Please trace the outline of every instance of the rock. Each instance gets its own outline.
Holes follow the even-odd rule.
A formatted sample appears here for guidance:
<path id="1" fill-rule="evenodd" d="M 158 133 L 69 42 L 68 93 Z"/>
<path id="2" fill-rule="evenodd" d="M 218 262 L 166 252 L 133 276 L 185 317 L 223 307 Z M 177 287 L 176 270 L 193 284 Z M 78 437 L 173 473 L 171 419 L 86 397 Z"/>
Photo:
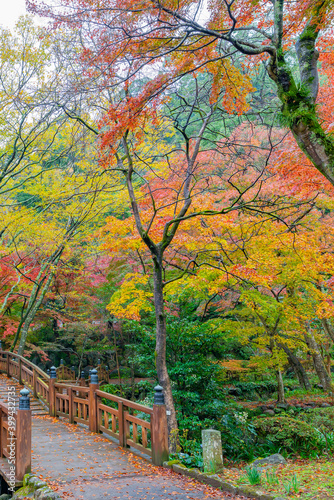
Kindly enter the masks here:
<path id="1" fill-rule="evenodd" d="M 34 498 L 34 494 L 33 493 L 28 486 L 25 486 L 16 491 L 12 497 L 12 500 L 21 500 L 32 499 Z"/>
<path id="2" fill-rule="evenodd" d="M 1 495 L 0 496 L 0 500 L 10 500 L 12 498 L 11 495 L 7 494 L 3 494 Z"/>
<path id="3" fill-rule="evenodd" d="M 33 488 L 34 489 L 38 489 L 42 488 L 47 487 L 47 483 L 39 479 L 38 477 L 32 476 L 27 479 L 26 484 Z"/>
<path id="4" fill-rule="evenodd" d="M 266 410 L 265 409 L 264 414 L 266 414 L 268 416 L 273 416 L 275 415 L 275 411 L 270 409 Z"/>
<path id="5" fill-rule="evenodd" d="M 276 406 L 276 408 L 280 408 L 286 410 L 288 408 L 288 404 L 284 403 L 278 403 Z"/>
<path id="6" fill-rule="evenodd" d="M 286 461 L 282 455 L 278 454 L 274 454 L 263 459 L 259 459 L 255 460 L 252 464 L 253 467 L 259 468 L 269 466 L 273 466 L 281 464 L 286 464 Z"/>
<path id="7" fill-rule="evenodd" d="M 60 498 L 58 494 L 47 487 L 43 487 L 45 488 L 38 489 L 35 494 L 35 497 L 33 497 L 37 500 L 60 500 Z"/>
<path id="8" fill-rule="evenodd" d="M 27 486 L 29 483 L 29 482 L 31 479 L 37 477 L 33 474 L 31 473 L 27 473 L 29 474 L 24 475 L 23 482 L 23 486 Z"/>
<path id="9" fill-rule="evenodd" d="M 267 408 L 271 410 L 274 410 L 275 409 L 274 405 L 267 405 Z"/>
<path id="10" fill-rule="evenodd" d="M 323 403 L 320 405 L 322 408 L 326 408 L 331 407 L 331 405 L 327 403 Z"/>

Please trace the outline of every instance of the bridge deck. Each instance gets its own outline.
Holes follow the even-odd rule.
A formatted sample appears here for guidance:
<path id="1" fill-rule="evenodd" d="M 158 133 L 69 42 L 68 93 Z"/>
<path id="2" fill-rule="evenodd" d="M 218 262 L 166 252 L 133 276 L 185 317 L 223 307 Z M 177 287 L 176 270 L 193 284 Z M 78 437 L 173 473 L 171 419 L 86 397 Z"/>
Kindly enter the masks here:
<path id="1" fill-rule="evenodd" d="M 64 498 L 79 500 L 133 499 L 140 500 L 157 500 L 175 498 L 179 500 L 194 499 L 198 500 L 211 499 L 239 499 L 243 498 L 218 491 L 163 468 L 154 466 L 146 460 L 139 457 L 119 447 L 106 436 L 93 434 L 80 426 L 73 425 L 48 417 L 33 417 L 33 445 L 32 472 L 44 479 Z"/>

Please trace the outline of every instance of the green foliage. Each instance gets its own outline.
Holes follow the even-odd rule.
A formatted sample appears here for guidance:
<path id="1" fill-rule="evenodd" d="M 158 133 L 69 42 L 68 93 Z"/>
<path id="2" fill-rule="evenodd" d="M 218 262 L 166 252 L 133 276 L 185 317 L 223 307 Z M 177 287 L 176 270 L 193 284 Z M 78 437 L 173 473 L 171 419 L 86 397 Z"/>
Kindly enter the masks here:
<path id="1" fill-rule="evenodd" d="M 251 485 L 256 485 L 261 483 L 261 472 L 255 467 L 246 467 L 246 474 L 248 481 Z"/>
<path id="2" fill-rule="evenodd" d="M 100 389 L 110 394 L 116 395 L 126 399 L 133 399 L 137 400 L 142 399 L 151 393 L 153 394 L 153 384 L 147 381 L 141 381 L 132 385 L 128 383 L 120 385 L 112 384 L 106 384 L 100 387 L 102 388 Z"/>
<path id="3" fill-rule="evenodd" d="M 314 427 L 319 430 L 325 430 L 325 432 L 334 432 L 334 406 L 329 408 L 315 408 L 310 411 L 301 413 L 297 416 L 295 418 L 306 422 L 310 425 Z"/>
<path id="4" fill-rule="evenodd" d="M 253 397 L 257 394 L 263 397 L 269 397 L 277 391 L 277 382 L 270 380 L 263 380 L 265 381 L 249 382 L 245 382 L 241 381 L 235 382 L 233 384 L 242 399 L 249 399 Z"/>
<path id="5" fill-rule="evenodd" d="M 279 484 L 279 480 L 276 474 L 276 472 L 272 472 L 266 471 L 266 481 L 269 486 L 274 486 Z"/>
<path id="6" fill-rule="evenodd" d="M 185 429 L 179 433 L 178 436 L 174 436 L 177 440 L 178 444 L 176 453 L 170 455 L 170 459 L 174 461 L 178 461 L 187 467 L 195 467 L 203 470 L 203 465 L 202 450 L 201 446 L 197 440 L 193 439 L 188 439 L 188 430 Z"/>
<path id="7" fill-rule="evenodd" d="M 304 453 L 307 457 L 322 449 L 321 440 L 319 437 L 319 433 L 310 425 L 302 421 L 287 417 L 266 418 L 256 419 L 254 422 L 254 427 L 257 433 L 259 443 L 263 440 L 269 440 L 275 445 L 280 447 L 290 453 Z"/>
<path id="8" fill-rule="evenodd" d="M 291 480 L 286 482 L 282 480 L 282 484 L 286 493 L 288 494 L 292 493 L 292 490 L 295 493 L 299 493 L 300 483 L 295 473 Z"/>

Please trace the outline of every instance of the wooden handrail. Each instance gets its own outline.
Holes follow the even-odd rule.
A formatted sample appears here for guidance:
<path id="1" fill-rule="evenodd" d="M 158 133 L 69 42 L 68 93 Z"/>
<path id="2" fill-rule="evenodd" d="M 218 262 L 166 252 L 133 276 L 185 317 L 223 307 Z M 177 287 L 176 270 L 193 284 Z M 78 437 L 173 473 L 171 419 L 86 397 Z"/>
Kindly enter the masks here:
<path id="1" fill-rule="evenodd" d="M 95 392 L 97 396 L 98 396 L 105 399 L 116 402 L 121 402 L 126 406 L 135 410 L 152 415 L 153 415 L 153 409 L 152 409 L 148 407 L 117 396 L 111 394 L 100 390 L 96 390 Z"/>
<path id="2" fill-rule="evenodd" d="M 15 353 L 8 351 L 0 351 L 0 355 L 5 354 L 15 358 L 19 360 L 36 371 L 40 376 L 45 378 L 45 379 L 49 380 L 49 375 L 43 371 L 43 370 L 33 363 L 29 361 L 25 358 Z"/>

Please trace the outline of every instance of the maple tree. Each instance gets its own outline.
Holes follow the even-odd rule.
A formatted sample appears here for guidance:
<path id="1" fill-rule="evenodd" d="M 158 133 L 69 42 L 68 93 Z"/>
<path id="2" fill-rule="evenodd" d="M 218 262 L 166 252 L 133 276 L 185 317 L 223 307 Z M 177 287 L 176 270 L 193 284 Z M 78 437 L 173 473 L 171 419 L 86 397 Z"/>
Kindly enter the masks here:
<path id="1" fill-rule="evenodd" d="M 181 90 L 175 89 L 173 100 L 167 100 L 168 115 L 163 114 L 163 107 L 153 114 L 153 119 L 147 116 L 143 126 L 128 130 L 123 136 L 123 126 L 117 119 L 115 127 L 101 133 L 104 155 L 101 159 L 106 166 L 124 174 L 133 216 L 129 218 L 108 217 L 106 226 L 100 234 L 106 235 L 106 248 L 112 254 L 134 254 L 141 271 L 127 273 L 123 278 L 122 285 L 114 294 L 108 307 L 111 314 L 119 318 L 139 319 L 141 312 L 151 311 L 153 300 L 157 327 L 156 354 L 155 359 L 159 383 L 164 387 L 167 407 L 171 413 L 170 429 L 176 428 L 176 419 L 172 393 L 166 363 L 166 327 L 164 289 L 184 275 L 196 274 L 197 258 L 187 256 L 184 251 L 188 245 L 193 245 L 194 254 L 198 251 L 199 238 L 210 247 L 205 228 L 210 232 L 215 224 L 229 226 L 235 218 L 234 212 L 256 213 L 265 217 L 279 217 L 280 212 L 288 211 L 291 203 L 283 198 L 271 199 L 259 193 L 259 185 L 265 181 L 264 167 L 273 147 L 269 140 L 266 147 L 264 137 L 258 142 L 257 138 L 241 133 L 238 139 L 235 131 L 225 138 L 216 132 L 215 124 L 222 119 L 220 108 L 214 103 L 210 104 L 211 79 L 207 80 L 205 85 L 194 79 L 186 96 Z M 110 148 L 111 138 L 120 137 L 119 147 Z M 150 274 L 154 278 L 152 291 L 150 287 Z M 150 129 L 150 120 L 155 126 Z"/>
<path id="2" fill-rule="evenodd" d="M 115 87 L 127 79 L 132 79 L 147 72 L 153 75 L 145 89 L 131 105 L 137 112 L 173 81 L 183 75 L 200 71 L 205 67 L 213 73 L 216 90 L 226 89 L 225 105 L 233 109 L 236 98 L 243 94 L 242 83 L 248 71 L 254 72 L 265 63 L 267 75 L 274 84 L 281 108 L 281 120 L 291 131 L 299 147 L 306 155 L 310 161 L 303 159 L 307 172 L 312 172 L 311 163 L 333 184 L 333 142 L 331 134 L 332 110 L 316 104 L 317 98 L 321 104 L 330 90 L 328 83 L 332 73 L 332 35 L 331 26 L 334 10 L 331 0 L 304 0 L 294 3 L 281 0 L 233 0 L 220 2 L 213 0 L 209 2 L 184 0 L 178 2 L 157 0 L 119 1 L 63 0 L 56 4 L 29 0 L 28 4 L 33 12 L 51 17 L 58 23 L 79 31 L 82 50 L 82 60 L 87 84 L 100 85 L 102 81 L 109 88 Z M 319 53 L 324 78 L 319 92 L 318 62 Z M 268 79 L 263 85 L 270 87 Z"/>

